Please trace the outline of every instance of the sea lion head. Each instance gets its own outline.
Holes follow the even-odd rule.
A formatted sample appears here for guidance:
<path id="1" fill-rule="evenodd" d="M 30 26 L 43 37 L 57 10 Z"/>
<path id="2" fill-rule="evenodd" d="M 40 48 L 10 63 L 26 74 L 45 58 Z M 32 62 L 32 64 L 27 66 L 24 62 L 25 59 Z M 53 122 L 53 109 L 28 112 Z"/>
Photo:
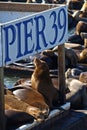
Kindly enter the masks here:
<path id="1" fill-rule="evenodd" d="M 44 108 L 44 106 L 40 104 L 36 103 L 40 106 L 38 107 L 34 107 L 32 106 L 27 108 L 27 112 L 31 115 L 36 118 L 36 120 L 40 122 L 43 121 L 48 117 L 49 113 L 49 107 L 48 106 Z M 45 106 L 46 106 L 46 105 L 45 104 Z"/>
<path id="2" fill-rule="evenodd" d="M 52 50 L 46 50 L 42 52 L 42 54 L 47 56 L 52 57 L 54 55 L 54 51 Z"/>
<path id="3" fill-rule="evenodd" d="M 46 103 L 43 96 L 37 91 L 29 87 L 27 88 L 20 89 L 13 91 L 13 94 L 19 99 L 25 103 L 29 104 L 28 105 L 26 108 L 26 112 L 33 116 L 36 120 L 43 120 L 48 117 L 49 113 L 49 107 Z"/>
<path id="4" fill-rule="evenodd" d="M 78 35 L 80 35 L 81 32 L 83 32 L 87 33 L 87 23 L 82 21 L 79 21 L 77 25 L 76 24 L 76 29 L 75 33 Z"/>
<path id="5" fill-rule="evenodd" d="M 68 8 L 71 10 L 80 10 L 82 7 L 84 0 L 69 0 L 68 3 Z"/>
<path id="6" fill-rule="evenodd" d="M 79 77 L 79 80 L 82 82 L 87 84 L 87 72 L 82 72 Z"/>
<path id="7" fill-rule="evenodd" d="M 42 71 L 42 68 L 45 72 L 45 70 L 49 72 L 49 68 L 46 62 L 37 58 L 35 58 L 34 61 L 35 68 L 38 68 L 40 70 L 41 69 Z"/>

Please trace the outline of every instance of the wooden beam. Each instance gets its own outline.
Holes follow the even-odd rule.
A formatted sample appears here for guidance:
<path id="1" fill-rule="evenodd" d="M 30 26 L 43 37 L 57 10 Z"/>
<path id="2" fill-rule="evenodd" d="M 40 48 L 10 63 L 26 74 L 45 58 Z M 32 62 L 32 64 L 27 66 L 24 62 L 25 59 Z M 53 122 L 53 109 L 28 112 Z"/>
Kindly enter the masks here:
<path id="1" fill-rule="evenodd" d="M 63 45 L 59 45 L 58 48 L 58 64 L 59 72 L 58 73 L 59 77 L 58 75 L 59 79 L 58 77 L 59 81 L 58 80 L 59 83 L 60 97 L 60 103 L 63 104 L 64 104 L 66 99 L 65 96 L 65 50 L 64 43 Z"/>
<path id="2" fill-rule="evenodd" d="M 5 130 L 5 118 L 4 109 L 5 111 L 4 106 L 4 85 L 3 72 L 3 67 L 0 67 L 0 130 Z"/>
<path id="3" fill-rule="evenodd" d="M 0 11 L 13 11 L 26 12 L 39 12 L 50 9 L 51 8 L 57 7 L 60 5 L 56 4 L 52 5 L 53 4 L 41 4 L 37 3 L 39 4 L 35 3 L 37 4 L 33 3 L 31 3 L 27 4 L 29 3 L 15 2 L 0 2 Z"/>

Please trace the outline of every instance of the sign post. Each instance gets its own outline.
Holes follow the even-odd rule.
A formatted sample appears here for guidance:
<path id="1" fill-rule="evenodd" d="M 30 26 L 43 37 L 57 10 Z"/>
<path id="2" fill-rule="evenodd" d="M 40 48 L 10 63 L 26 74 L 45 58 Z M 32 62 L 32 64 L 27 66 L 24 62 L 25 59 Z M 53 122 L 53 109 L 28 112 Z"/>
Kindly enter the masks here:
<path id="1" fill-rule="evenodd" d="M 64 104 L 66 99 L 65 96 L 65 48 L 63 43 L 62 45 L 58 46 L 58 61 L 59 73 L 58 71 L 59 75 L 59 79 L 58 83 L 59 81 L 59 85 L 60 95 L 61 95 L 60 98 L 60 103 L 63 104 Z"/>
<path id="2" fill-rule="evenodd" d="M 4 80 L 3 73 L 3 67 L 0 67 L 0 128 L 1 130 L 5 130 L 5 120 L 4 107 L 4 87 L 3 82 L 4 84 L 3 78 Z"/>
<path id="3" fill-rule="evenodd" d="M 1 26 L 0 28 L 0 128 L 1 130 L 5 130 L 5 113 L 4 109 L 5 111 L 4 106 L 5 106 L 4 99 L 4 75 L 3 64 L 2 60 L 3 62 L 3 52 L 2 43 L 3 43 L 2 39 L 2 35 Z"/>

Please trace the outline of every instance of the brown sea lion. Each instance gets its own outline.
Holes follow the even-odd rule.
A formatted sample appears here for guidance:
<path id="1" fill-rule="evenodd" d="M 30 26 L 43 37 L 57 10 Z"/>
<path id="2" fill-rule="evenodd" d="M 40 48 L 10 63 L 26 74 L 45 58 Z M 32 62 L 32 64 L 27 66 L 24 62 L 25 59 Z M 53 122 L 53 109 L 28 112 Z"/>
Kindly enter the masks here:
<path id="1" fill-rule="evenodd" d="M 86 18 L 86 19 L 82 19 L 84 21 L 87 19 L 87 13 L 87 12 L 83 12 L 78 16 L 81 18 Z M 80 20 L 81 20 L 81 19 L 80 19 Z"/>
<path id="2" fill-rule="evenodd" d="M 80 10 L 76 11 L 75 11 L 72 16 L 77 22 L 81 21 L 86 22 L 87 20 L 87 12 L 84 12 Z"/>
<path id="3" fill-rule="evenodd" d="M 84 48 L 82 49 L 87 48 L 87 33 L 83 32 L 81 34 L 80 32 L 80 37 L 81 35 L 82 39 L 84 39 L 84 47 L 83 45 Z"/>
<path id="4" fill-rule="evenodd" d="M 4 94 L 7 95 L 5 94 L 12 95 L 13 95 L 12 90 L 11 92 L 8 88 L 4 87 Z"/>
<path id="5" fill-rule="evenodd" d="M 76 50 L 80 50 L 83 49 L 83 46 L 79 44 L 66 42 L 65 44 L 65 48 L 67 48 L 68 50 L 68 48 Z"/>
<path id="6" fill-rule="evenodd" d="M 87 107 L 87 85 L 76 79 L 71 79 L 73 80 L 69 80 L 68 87 L 70 91 L 70 92 L 66 94 L 66 101 L 72 102 L 71 103 L 71 108 L 76 109 L 82 109 L 86 107 Z"/>
<path id="7" fill-rule="evenodd" d="M 25 84 L 26 87 L 26 85 L 30 87 L 31 85 L 31 81 L 30 80 L 32 79 L 28 78 L 22 78 L 18 80 L 17 80 L 14 85 L 14 87 L 16 87 L 21 84 L 23 84 L 23 88 Z M 21 85 L 21 87 L 22 87 L 22 86 Z"/>
<path id="8" fill-rule="evenodd" d="M 29 105 L 34 107 L 34 110 L 32 107 L 27 109 L 27 113 L 29 109 L 29 112 L 31 109 L 31 114 L 37 118 L 38 120 L 41 119 L 46 119 L 44 118 L 48 117 L 49 113 L 49 108 L 45 101 L 43 96 L 37 91 L 32 89 L 33 88 L 28 87 L 30 88 L 24 89 L 26 88 L 20 89 L 18 89 L 14 91 L 13 90 L 13 94 L 22 101 L 28 104 L 29 104 Z M 36 107 L 36 111 L 35 109 Z"/>
<path id="9" fill-rule="evenodd" d="M 84 45 L 84 38 L 83 40 L 81 36 L 74 33 L 74 35 L 73 33 L 70 37 L 69 35 L 68 42 L 71 43 L 72 43 Z M 75 31 L 74 30 L 74 32 L 75 32 Z"/>
<path id="10" fill-rule="evenodd" d="M 9 109 L 11 110 L 5 110 L 5 116 L 6 124 L 5 122 L 6 126 L 6 130 L 11 130 L 16 129 L 21 126 L 25 124 L 33 123 L 34 121 L 34 117 L 25 112 L 20 111 L 16 110 L 15 110 Z"/>
<path id="11" fill-rule="evenodd" d="M 33 3 L 33 1 L 31 0 L 26 0 L 26 3 Z"/>
<path id="12" fill-rule="evenodd" d="M 75 33 L 78 35 L 80 35 L 81 32 L 83 32 L 87 33 L 87 23 L 82 21 L 79 21 L 77 25 L 76 24 L 76 29 Z"/>
<path id="13" fill-rule="evenodd" d="M 34 118 L 36 118 L 38 121 L 42 121 L 44 117 L 46 117 L 46 115 L 44 115 L 45 112 L 48 112 L 47 114 L 49 113 L 49 107 L 46 105 L 46 103 L 44 102 L 44 105 L 43 104 L 42 96 L 40 96 L 38 98 L 39 101 L 36 102 L 33 102 L 33 101 L 36 101 L 37 98 L 37 94 L 35 95 L 36 97 L 33 96 L 35 98 L 31 99 L 31 97 L 29 97 L 29 101 L 30 101 L 30 103 L 28 102 L 27 104 L 26 102 L 22 101 L 20 98 L 18 98 L 18 94 L 19 94 L 20 97 L 25 94 L 25 93 L 24 94 L 21 92 L 23 90 L 23 92 L 28 91 L 27 89 L 24 91 L 24 89 L 21 90 L 21 89 L 15 90 L 14 93 L 16 96 L 13 95 L 5 95 L 5 108 L 6 110 L 11 110 L 11 109 L 14 110 L 15 109 L 15 110 L 19 110 L 23 112 L 27 112 L 28 114 L 32 115 Z M 28 100 L 28 99 L 26 99 L 29 94 L 28 92 L 25 92 L 28 93 L 28 95 L 25 95 L 25 97 L 23 97 L 23 99 Z M 40 103 L 40 100 L 41 100 L 41 103 Z M 30 93 L 32 93 L 31 91 Z M 34 103 L 36 104 L 34 105 Z M 42 107 L 44 108 L 42 109 Z M 44 110 L 44 113 L 43 113 Z M 31 96 L 31 94 L 30 95 Z M 19 91 L 20 91 L 20 92 Z M 19 93 L 18 93 L 19 92 Z M 20 93 L 20 94 L 19 93 Z M 32 94 L 33 95 L 33 94 Z M 40 99 L 39 99 L 40 98 Z M 39 102 L 39 103 L 38 102 Z M 38 104 L 37 104 L 38 103 Z M 32 104 L 32 105 L 31 104 Z M 43 106 L 42 106 L 43 105 Z"/>
<path id="14" fill-rule="evenodd" d="M 80 21 L 87 22 L 87 2 L 85 2 L 80 10 L 74 12 L 72 16 L 73 16 L 76 21 Z"/>
<path id="15" fill-rule="evenodd" d="M 25 112 L 31 115 L 36 118 L 37 118 L 39 110 L 38 112 L 38 109 L 20 100 L 16 97 L 13 95 L 8 94 L 10 95 L 5 95 L 5 110 L 13 110 L 18 111 Z M 37 114 L 36 112 L 37 109 Z"/>
<path id="16" fill-rule="evenodd" d="M 87 48 L 86 48 L 84 49 L 83 49 L 79 55 L 79 62 L 82 63 L 87 63 Z"/>
<path id="17" fill-rule="evenodd" d="M 66 48 L 65 46 L 65 59 L 67 59 L 68 60 L 71 67 L 75 67 L 77 63 L 78 59 L 78 58 L 75 52 L 72 48 Z M 59 51 L 58 50 L 58 48 L 56 47 L 52 50 L 55 52 Z M 69 65 L 68 66 L 69 68 Z"/>
<path id="18" fill-rule="evenodd" d="M 82 82 L 87 84 L 87 72 L 82 72 L 79 77 L 79 80 Z"/>
<path id="19" fill-rule="evenodd" d="M 75 67 L 78 61 L 78 57 L 75 51 L 71 48 L 69 48 L 65 47 L 65 64 L 66 68 L 73 67 Z M 53 55 L 54 52 L 56 56 L 57 54 L 58 56 L 58 47 L 57 46 L 55 47 L 51 50 L 45 50 L 43 53 L 43 54 L 48 56 L 49 54 L 50 56 Z M 58 64 L 57 62 L 56 64 Z M 56 58 L 56 60 L 57 60 L 57 59 Z M 57 66 L 58 68 L 58 65 Z"/>
<path id="20" fill-rule="evenodd" d="M 86 12 L 87 14 L 87 1 L 85 1 L 81 9 L 81 11 Z"/>
<path id="21" fill-rule="evenodd" d="M 84 2 L 84 0 L 69 0 L 68 4 L 68 8 L 72 10 L 80 10 L 81 9 Z"/>
<path id="22" fill-rule="evenodd" d="M 54 86 L 51 79 L 49 71 L 49 68 L 46 62 L 38 59 L 39 58 L 35 58 L 34 61 L 35 68 L 33 73 L 31 77 L 31 84 L 32 88 L 36 90 L 42 94 L 44 96 L 47 103 L 51 110 L 52 108 L 53 110 L 54 106 L 58 106 L 59 102 L 59 96 L 58 91 Z"/>
<path id="23" fill-rule="evenodd" d="M 76 53 L 73 49 L 69 49 L 65 48 L 65 58 L 68 59 L 68 63 L 69 61 L 68 66 L 69 68 L 69 66 L 72 67 L 76 67 L 78 61 L 78 57 Z"/>
<path id="24" fill-rule="evenodd" d="M 77 23 L 77 22 L 71 13 L 68 13 L 68 29 L 71 29 L 75 27 Z"/>
<path id="25" fill-rule="evenodd" d="M 5 109 L 8 110 L 12 108 L 13 109 L 21 110 L 22 111 L 26 112 L 26 111 L 29 106 L 29 104 L 25 103 L 24 102 L 19 100 L 18 98 L 13 95 L 12 95 L 8 94 L 10 95 L 5 95 Z"/>

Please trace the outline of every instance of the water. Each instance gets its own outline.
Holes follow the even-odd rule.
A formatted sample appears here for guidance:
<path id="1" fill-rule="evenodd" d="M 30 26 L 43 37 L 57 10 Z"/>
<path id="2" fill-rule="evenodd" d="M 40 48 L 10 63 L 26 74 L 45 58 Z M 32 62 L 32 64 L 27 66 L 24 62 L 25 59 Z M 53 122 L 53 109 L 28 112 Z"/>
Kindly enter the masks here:
<path id="1" fill-rule="evenodd" d="M 5 74 L 4 79 L 4 84 L 5 84 L 7 88 L 12 88 L 15 82 L 19 79 L 20 79 L 20 77 L 13 75 L 15 76 L 6 76 Z"/>

